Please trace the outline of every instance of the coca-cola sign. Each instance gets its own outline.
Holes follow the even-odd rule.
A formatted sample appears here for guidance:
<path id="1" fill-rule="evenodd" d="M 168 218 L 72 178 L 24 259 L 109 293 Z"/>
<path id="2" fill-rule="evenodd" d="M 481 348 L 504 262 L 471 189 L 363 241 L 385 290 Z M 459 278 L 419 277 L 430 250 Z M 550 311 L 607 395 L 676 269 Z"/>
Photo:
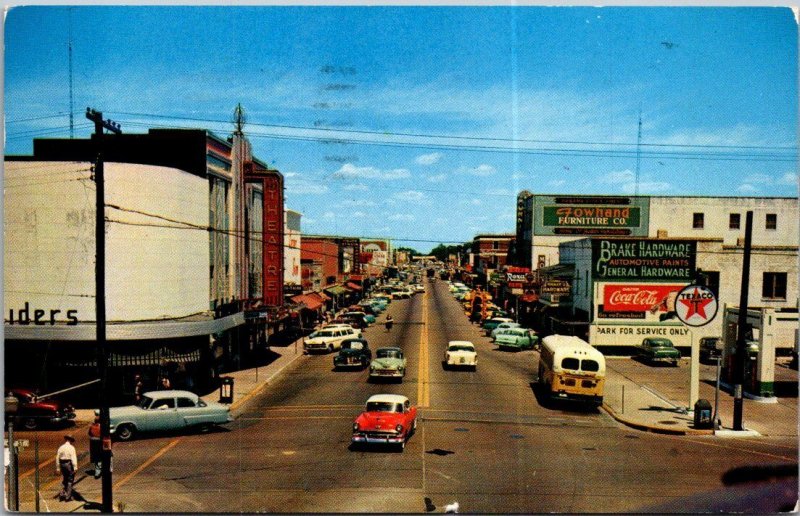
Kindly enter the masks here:
<path id="1" fill-rule="evenodd" d="M 605 285 L 603 299 L 603 312 L 610 312 L 667 312 L 675 309 L 667 306 L 670 293 L 680 291 L 684 285 L 671 285 L 650 284 L 646 285 Z"/>

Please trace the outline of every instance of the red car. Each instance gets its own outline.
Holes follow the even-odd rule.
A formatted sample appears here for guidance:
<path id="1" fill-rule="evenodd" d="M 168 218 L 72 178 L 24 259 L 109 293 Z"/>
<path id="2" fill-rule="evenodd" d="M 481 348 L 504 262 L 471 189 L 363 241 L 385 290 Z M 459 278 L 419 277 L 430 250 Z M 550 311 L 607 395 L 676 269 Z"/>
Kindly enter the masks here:
<path id="1" fill-rule="evenodd" d="M 352 445 L 356 446 L 363 444 L 392 444 L 398 446 L 402 452 L 406 442 L 416 429 L 417 423 L 416 419 L 417 409 L 411 406 L 409 400 L 405 396 L 390 394 L 378 394 L 370 397 L 366 404 L 366 410 L 357 417 L 353 425 Z"/>
<path id="2" fill-rule="evenodd" d="M 54 426 L 67 424 L 76 417 L 73 407 L 70 405 L 62 403 L 52 398 L 48 398 L 41 400 L 37 399 L 34 392 L 26 389 L 11 389 L 7 392 L 17 398 L 18 404 L 15 424 L 20 425 L 23 429 L 32 430 L 38 427 L 47 425 Z"/>

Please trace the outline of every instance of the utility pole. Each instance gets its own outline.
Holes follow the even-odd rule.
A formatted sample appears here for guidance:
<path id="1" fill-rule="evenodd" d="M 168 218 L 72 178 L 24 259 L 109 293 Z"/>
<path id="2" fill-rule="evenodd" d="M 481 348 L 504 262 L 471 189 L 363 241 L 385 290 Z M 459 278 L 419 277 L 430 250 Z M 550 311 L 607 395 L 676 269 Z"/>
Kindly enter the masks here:
<path id="1" fill-rule="evenodd" d="M 746 215 L 745 237 L 744 245 L 738 323 L 738 327 L 733 376 L 734 386 L 734 399 L 733 430 L 743 431 L 743 392 L 744 372 L 747 356 L 747 319 L 749 288 L 750 264 L 752 232 L 753 212 L 747 210 Z"/>
<path id="2" fill-rule="evenodd" d="M 104 128 L 120 135 L 121 131 L 119 124 L 109 120 L 103 120 L 102 113 L 87 107 L 86 117 L 95 123 L 94 141 L 96 152 L 95 176 L 96 188 L 96 330 L 98 372 L 100 377 L 99 406 L 102 444 L 101 463 L 102 513 L 113 513 L 112 494 L 110 418 L 107 380 L 108 354 L 106 335 L 105 274 L 105 218 L 104 185 Z"/>

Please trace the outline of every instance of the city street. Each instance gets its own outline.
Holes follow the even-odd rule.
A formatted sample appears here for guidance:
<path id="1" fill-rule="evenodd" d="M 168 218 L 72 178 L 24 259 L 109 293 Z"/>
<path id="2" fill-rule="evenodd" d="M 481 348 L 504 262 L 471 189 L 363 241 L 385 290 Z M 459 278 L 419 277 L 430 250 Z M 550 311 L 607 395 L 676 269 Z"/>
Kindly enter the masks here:
<path id="1" fill-rule="evenodd" d="M 620 425 L 602 410 L 580 410 L 567 406 L 541 406 L 532 387 L 537 366 L 537 351 L 500 352 L 469 322 L 443 282 L 427 284 L 427 293 L 394 302 L 388 307 L 397 324 L 387 333 L 380 320 L 363 333 L 373 349 L 394 344 L 404 349 L 409 370 L 402 383 L 368 383 L 366 371 L 333 371 L 331 355 L 300 356 L 226 428 L 207 434 L 153 436 L 115 445 L 114 499 L 130 512 L 442 512 L 447 504 L 458 501 L 461 512 L 615 512 L 638 511 L 723 487 L 719 477 L 734 466 L 794 463 L 797 453 L 796 436 L 730 439 L 668 436 L 639 432 Z M 420 425 L 402 453 L 380 448 L 350 451 L 351 423 L 370 394 L 395 393 L 407 396 L 420 407 Z M 444 371 L 440 362 L 447 340 L 473 340 L 480 360 L 476 371 Z M 58 488 L 52 465 L 43 468 L 44 482 L 50 482 L 42 495 L 51 510 L 59 510 L 59 503 L 51 498 Z M 77 489 L 89 500 L 99 500 L 99 482 L 89 477 L 78 482 Z M 21 481 L 22 504 L 32 502 L 32 475 Z M 41 432 L 49 441 L 41 449 L 56 448 L 61 432 Z M 86 451 L 85 429 L 76 429 L 79 453 Z M 21 473 L 31 468 L 32 451 L 25 451 Z"/>

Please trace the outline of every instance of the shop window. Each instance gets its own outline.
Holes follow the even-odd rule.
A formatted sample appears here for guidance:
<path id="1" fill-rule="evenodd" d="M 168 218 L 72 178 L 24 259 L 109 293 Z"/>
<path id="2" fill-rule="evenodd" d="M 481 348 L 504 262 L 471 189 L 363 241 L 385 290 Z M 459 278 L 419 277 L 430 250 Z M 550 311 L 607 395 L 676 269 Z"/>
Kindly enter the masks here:
<path id="1" fill-rule="evenodd" d="M 729 229 L 733 230 L 740 229 L 741 223 L 741 215 L 738 213 L 731 213 L 729 217 Z"/>
<path id="2" fill-rule="evenodd" d="M 769 230 L 776 230 L 777 228 L 777 214 L 772 213 L 774 214 L 766 214 L 766 229 Z"/>
<path id="3" fill-rule="evenodd" d="M 693 229 L 703 229 L 704 227 L 704 213 L 694 213 L 693 216 Z"/>
<path id="4" fill-rule="evenodd" d="M 763 275 L 762 294 L 762 298 L 766 299 L 781 300 L 786 300 L 787 280 L 787 273 L 769 272 L 764 272 Z"/>

